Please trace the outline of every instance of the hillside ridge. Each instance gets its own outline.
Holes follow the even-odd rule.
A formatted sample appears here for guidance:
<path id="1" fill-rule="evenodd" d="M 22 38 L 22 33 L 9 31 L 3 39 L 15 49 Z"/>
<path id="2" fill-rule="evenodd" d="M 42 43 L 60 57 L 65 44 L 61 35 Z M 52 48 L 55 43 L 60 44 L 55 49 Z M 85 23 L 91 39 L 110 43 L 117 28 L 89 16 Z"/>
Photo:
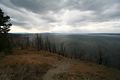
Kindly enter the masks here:
<path id="1" fill-rule="evenodd" d="M 106 67 L 102 65 L 100 65 L 87 61 L 75 60 L 58 55 L 54 53 L 52 53 L 45 51 L 26 50 L 15 50 L 13 54 L 9 55 L 6 56 L 1 59 L 0 60 L 0 80 L 35 80 L 120 80 L 120 75 L 119 77 L 120 71 L 118 70 Z"/>

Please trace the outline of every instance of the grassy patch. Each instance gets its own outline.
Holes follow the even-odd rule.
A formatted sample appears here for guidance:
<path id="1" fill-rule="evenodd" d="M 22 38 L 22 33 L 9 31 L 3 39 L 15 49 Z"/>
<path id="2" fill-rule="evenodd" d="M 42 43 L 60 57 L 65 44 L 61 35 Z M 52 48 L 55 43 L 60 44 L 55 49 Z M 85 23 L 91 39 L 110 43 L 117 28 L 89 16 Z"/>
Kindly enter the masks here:
<path id="1" fill-rule="evenodd" d="M 52 68 L 52 66 L 48 64 L 44 63 L 44 64 L 35 65 L 31 64 L 21 64 L 7 65 L 0 65 L 0 80 L 42 80 L 42 76 L 51 68 Z"/>
<path id="2" fill-rule="evenodd" d="M 89 75 L 78 73 L 69 73 L 63 72 L 65 73 L 60 73 L 53 76 L 54 79 L 57 80 L 107 80 L 109 79 L 105 79 L 94 75 Z"/>

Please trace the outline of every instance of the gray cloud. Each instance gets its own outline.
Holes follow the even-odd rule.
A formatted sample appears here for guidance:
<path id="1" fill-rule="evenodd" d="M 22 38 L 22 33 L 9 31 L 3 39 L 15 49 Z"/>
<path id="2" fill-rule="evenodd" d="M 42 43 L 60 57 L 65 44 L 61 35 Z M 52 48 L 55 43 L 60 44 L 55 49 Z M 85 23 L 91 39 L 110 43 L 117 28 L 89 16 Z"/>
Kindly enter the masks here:
<path id="1" fill-rule="evenodd" d="M 93 11 L 96 13 L 93 15 L 96 15 L 96 18 L 92 19 L 94 21 L 101 21 L 99 22 L 104 21 L 111 19 L 115 19 L 118 18 L 119 20 L 120 16 L 119 14 L 120 12 L 119 10 L 120 6 L 120 0 L 101 0 L 103 1 L 99 0 L 67 0 L 68 2 L 66 6 L 67 7 L 70 9 L 76 9 L 84 11 L 90 10 L 88 11 Z M 108 13 L 103 13 L 107 10 L 109 10 Z"/>
<path id="2" fill-rule="evenodd" d="M 63 7 L 62 4 L 62 0 L 23 0 L 25 1 L 19 0 L 10 0 L 11 2 L 12 3 L 16 6 L 23 8 L 25 8 L 34 12 L 39 12 L 40 13 L 50 11 L 48 10 L 53 10 L 54 11 L 58 10 Z"/>
<path id="3" fill-rule="evenodd" d="M 120 22 L 120 0 L 82 0 L 23 0 L 0 0 L 0 8 L 4 9 L 2 10 L 7 14 L 11 16 L 13 25 L 18 26 L 25 29 L 29 29 L 29 30 L 34 28 L 39 29 L 43 29 L 47 31 L 48 29 L 51 30 L 55 27 L 67 26 L 76 27 L 85 27 L 90 23 L 93 25 L 97 23 L 112 22 L 113 20 L 113 23 L 111 24 L 114 28 L 114 21 Z M 75 29 L 73 30 L 79 32 L 79 29 Z M 120 24 L 116 24 L 118 25 L 116 26 L 120 26 Z M 98 27 L 100 26 L 95 26 Z M 120 27 L 116 27 L 118 28 Z"/>

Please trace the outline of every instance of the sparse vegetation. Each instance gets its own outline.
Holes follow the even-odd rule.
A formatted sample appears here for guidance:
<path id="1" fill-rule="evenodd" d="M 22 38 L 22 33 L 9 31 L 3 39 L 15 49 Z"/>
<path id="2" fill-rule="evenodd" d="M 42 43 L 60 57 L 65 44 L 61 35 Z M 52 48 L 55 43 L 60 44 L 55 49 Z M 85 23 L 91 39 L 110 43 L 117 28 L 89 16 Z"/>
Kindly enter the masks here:
<path id="1" fill-rule="evenodd" d="M 0 80 L 42 80 L 42 76 L 46 73 L 51 66 L 47 64 L 37 64 L 39 65 L 31 64 L 12 64 L 10 65 L 0 65 Z"/>
<path id="2" fill-rule="evenodd" d="M 38 51 L 42 50 L 47 51 L 61 55 L 66 57 L 70 57 L 74 59 L 87 60 L 95 62 L 99 64 L 105 65 L 111 67 L 119 68 L 119 60 L 115 60 L 119 58 L 116 55 L 120 54 L 117 51 L 118 47 L 119 44 L 115 44 L 117 45 L 117 48 L 112 49 L 108 48 L 108 47 L 104 45 L 107 44 L 106 45 L 110 44 L 108 45 L 115 45 L 112 42 L 110 43 L 105 42 L 102 40 L 93 36 L 89 38 L 88 36 L 82 36 L 74 35 L 76 36 L 70 35 L 70 36 L 68 35 L 71 38 L 67 41 L 63 41 L 65 40 L 61 38 L 59 38 L 57 36 L 50 34 L 36 34 L 28 35 L 30 34 L 23 35 L 21 34 L 16 37 L 18 38 L 12 37 L 14 38 L 12 42 L 14 46 L 13 46 L 14 48 L 25 49 L 31 48 L 36 50 Z M 106 44 L 104 44 L 100 43 L 100 42 L 104 42 Z M 112 55 L 117 58 L 116 59 L 111 56 Z M 114 50 L 115 54 L 114 55 L 112 50 Z M 72 37 L 74 37 L 76 38 L 72 40 Z M 59 35 L 59 37 L 60 37 L 63 35 Z M 107 41 L 107 37 L 105 37 L 106 39 Z M 111 48 L 114 47 L 112 46 L 111 46 Z M 65 36 L 66 38 L 67 36 L 67 35 Z M 14 36 L 13 34 L 12 36 Z M 101 45 L 103 46 L 100 46 Z"/>
<path id="3" fill-rule="evenodd" d="M 49 70 L 54 70 L 53 73 L 52 77 L 51 75 L 52 80 L 115 80 L 119 80 L 120 78 L 119 76 L 120 72 L 119 70 L 111 69 L 107 68 L 107 67 L 86 61 L 72 60 L 70 58 L 66 58 L 59 55 L 55 54 L 45 51 L 28 50 L 22 50 L 18 49 L 13 51 L 13 54 L 9 55 L 8 55 L 0 60 L 0 80 L 46 80 L 43 78 L 45 74 L 46 75 Z M 65 66 L 66 65 L 68 66 Z"/>

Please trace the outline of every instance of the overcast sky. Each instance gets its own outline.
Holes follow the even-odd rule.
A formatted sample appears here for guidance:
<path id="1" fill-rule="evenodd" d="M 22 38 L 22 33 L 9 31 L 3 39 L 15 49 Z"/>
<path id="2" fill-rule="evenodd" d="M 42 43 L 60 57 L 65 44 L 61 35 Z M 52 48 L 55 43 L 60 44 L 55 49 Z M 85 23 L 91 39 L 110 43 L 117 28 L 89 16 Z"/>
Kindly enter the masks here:
<path id="1" fill-rule="evenodd" d="M 120 0 L 0 0 L 0 7 L 5 13 L 11 17 L 11 21 L 13 25 L 11 28 L 11 32 L 37 33 L 37 32 L 41 33 L 42 32 L 47 32 L 66 33 L 97 33 L 101 32 L 105 33 L 116 32 L 120 32 Z"/>

